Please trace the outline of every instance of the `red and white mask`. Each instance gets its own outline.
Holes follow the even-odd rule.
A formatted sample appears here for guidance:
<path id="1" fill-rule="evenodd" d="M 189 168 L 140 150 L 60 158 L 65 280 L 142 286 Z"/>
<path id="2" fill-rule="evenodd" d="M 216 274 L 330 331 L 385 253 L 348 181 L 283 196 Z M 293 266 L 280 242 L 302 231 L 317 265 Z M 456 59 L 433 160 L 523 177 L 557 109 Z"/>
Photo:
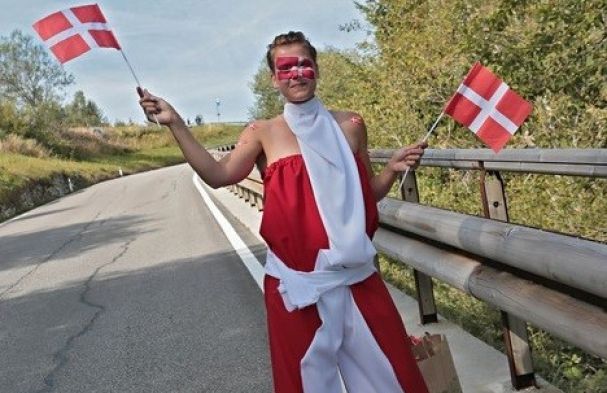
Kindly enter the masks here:
<path id="1" fill-rule="evenodd" d="M 288 56 L 286 57 L 277 57 L 275 60 L 275 71 L 278 80 L 286 80 L 303 78 L 312 80 L 317 78 L 316 77 L 313 60 L 305 57 Z"/>

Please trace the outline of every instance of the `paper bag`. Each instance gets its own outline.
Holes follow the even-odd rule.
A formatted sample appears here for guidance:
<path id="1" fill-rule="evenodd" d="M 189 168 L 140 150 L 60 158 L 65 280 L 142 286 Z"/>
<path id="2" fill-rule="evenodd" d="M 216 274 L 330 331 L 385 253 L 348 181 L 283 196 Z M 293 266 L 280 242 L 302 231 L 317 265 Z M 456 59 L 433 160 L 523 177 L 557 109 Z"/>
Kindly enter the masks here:
<path id="1" fill-rule="evenodd" d="M 412 338 L 412 350 L 430 393 L 462 393 L 461 386 L 454 366 L 453 359 L 445 335 L 431 335 L 427 333 L 423 338 Z"/>

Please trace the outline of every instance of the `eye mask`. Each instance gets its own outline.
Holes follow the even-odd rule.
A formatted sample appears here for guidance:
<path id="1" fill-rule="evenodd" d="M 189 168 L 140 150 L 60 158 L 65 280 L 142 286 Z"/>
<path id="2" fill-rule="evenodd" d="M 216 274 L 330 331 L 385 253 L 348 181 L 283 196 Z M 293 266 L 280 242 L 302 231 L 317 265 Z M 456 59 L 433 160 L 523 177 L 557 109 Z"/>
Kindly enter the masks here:
<path id="1" fill-rule="evenodd" d="M 285 80 L 302 78 L 314 80 L 316 77 L 313 60 L 303 57 L 297 57 L 293 56 L 291 57 L 277 57 L 275 61 L 275 66 L 277 78 L 280 80 Z"/>

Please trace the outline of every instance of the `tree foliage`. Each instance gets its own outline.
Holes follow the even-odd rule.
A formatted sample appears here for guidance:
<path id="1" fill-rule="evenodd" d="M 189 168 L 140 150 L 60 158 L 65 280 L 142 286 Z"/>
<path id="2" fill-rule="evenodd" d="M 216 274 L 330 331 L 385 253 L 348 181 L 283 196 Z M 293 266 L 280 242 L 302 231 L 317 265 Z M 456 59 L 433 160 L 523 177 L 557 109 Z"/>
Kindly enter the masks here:
<path id="1" fill-rule="evenodd" d="M 8 138 L 11 133 L 13 142 L 17 136 L 25 140 L 35 140 L 52 153 L 73 158 L 84 156 L 93 150 L 75 147 L 74 139 L 66 134 L 66 127 L 75 126 L 98 126 L 106 122 L 100 109 L 95 102 L 87 99 L 82 91 L 77 91 L 72 101 L 64 105 L 63 100 L 64 89 L 74 81 L 74 77 L 67 73 L 50 57 L 42 46 L 35 43 L 31 36 L 15 30 L 7 37 L 0 37 L 0 139 Z M 81 153 L 75 154 L 76 149 Z"/>
<path id="2" fill-rule="evenodd" d="M 66 117 L 65 121 L 67 125 L 74 126 L 99 126 L 106 122 L 102 112 L 95 102 L 87 99 L 82 91 L 77 91 L 74 95 L 72 102 L 66 105 L 64 110 L 65 110 Z"/>
<path id="3" fill-rule="evenodd" d="M 521 128 L 507 147 L 580 148 L 607 148 L 607 0 L 367 0 L 355 3 L 368 22 L 367 28 L 374 38 L 371 48 L 365 42 L 365 51 L 341 51 L 330 49 L 319 51 L 320 72 L 319 95 L 329 107 L 354 109 L 363 115 L 370 129 L 370 146 L 385 146 L 412 142 L 421 138 L 438 115 L 473 63 L 479 60 L 535 106 L 532 116 Z M 262 64 L 251 85 L 257 100 L 250 112 L 253 117 L 270 117 L 280 112 L 282 105 L 268 78 L 266 67 Z M 484 147 L 469 131 L 447 119 L 442 122 L 430 142 L 434 147 Z M 359 20 L 346 25 L 345 30 L 365 28 Z"/>
<path id="4" fill-rule="evenodd" d="M 57 101 L 63 89 L 74 82 L 73 76 L 67 73 L 55 62 L 49 56 L 43 46 L 36 44 L 31 36 L 15 30 L 7 37 L 0 37 L 0 95 L 6 99 L 14 100 L 17 104 L 35 107 L 47 101 Z"/>
<path id="5" fill-rule="evenodd" d="M 607 147 L 607 135 L 605 131 L 607 88 L 607 59 L 606 0 L 546 0 L 534 1 L 512 0 L 376 0 L 357 3 L 373 29 L 378 55 L 375 77 L 379 87 L 381 111 L 371 110 L 367 122 L 389 130 L 400 130 L 399 137 L 406 140 L 418 139 L 438 114 L 473 62 L 479 60 L 535 105 L 533 114 L 516 135 L 508 147 Z M 443 122 L 432 142 L 441 147 L 482 147 L 471 134 L 451 121 Z M 380 137 L 376 144 L 386 143 Z"/>
<path id="6" fill-rule="evenodd" d="M 330 108 L 344 110 L 359 111 L 376 104 L 376 87 L 370 73 L 367 64 L 368 59 L 353 50 L 340 50 L 333 48 L 327 48 L 320 52 L 318 57 L 319 69 L 318 94 Z"/>
<path id="7" fill-rule="evenodd" d="M 272 85 L 270 77 L 271 75 L 264 59 L 261 63 L 250 85 L 250 87 L 255 97 L 254 106 L 249 109 L 249 114 L 252 119 L 265 119 L 274 117 L 282 112 L 283 102 L 277 90 Z"/>
<path id="8" fill-rule="evenodd" d="M 20 134 L 24 133 L 27 125 L 23 117 L 20 113 L 16 105 L 13 101 L 7 100 L 0 100 L 0 137 L 1 137 L 10 133 Z"/>

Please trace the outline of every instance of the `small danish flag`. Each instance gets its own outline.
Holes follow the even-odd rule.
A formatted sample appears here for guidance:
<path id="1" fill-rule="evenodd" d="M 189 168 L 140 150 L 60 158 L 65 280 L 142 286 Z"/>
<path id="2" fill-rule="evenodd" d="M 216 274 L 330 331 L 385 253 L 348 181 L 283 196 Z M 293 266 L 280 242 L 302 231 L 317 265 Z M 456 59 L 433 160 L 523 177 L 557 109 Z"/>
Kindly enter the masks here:
<path id="1" fill-rule="evenodd" d="M 532 105 L 521 97 L 489 70 L 476 62 L 446 106 L 444 111 L 459 123 L 469 128 L 478 137 L 495 152 L 498 153 L 529 115 L 532 110 Z"/>
<path id="2" fill-rule="evenodd" d="M 48 47 L 62 64 L 87 52 L 92 48 L 114 48 L 120 50 L 121 48 L 113 33 L 110 29 L 104 16 L 97 4 L 91 4 L 71 8 L 53 13 L 34 23 L 33 27 Z"/>

